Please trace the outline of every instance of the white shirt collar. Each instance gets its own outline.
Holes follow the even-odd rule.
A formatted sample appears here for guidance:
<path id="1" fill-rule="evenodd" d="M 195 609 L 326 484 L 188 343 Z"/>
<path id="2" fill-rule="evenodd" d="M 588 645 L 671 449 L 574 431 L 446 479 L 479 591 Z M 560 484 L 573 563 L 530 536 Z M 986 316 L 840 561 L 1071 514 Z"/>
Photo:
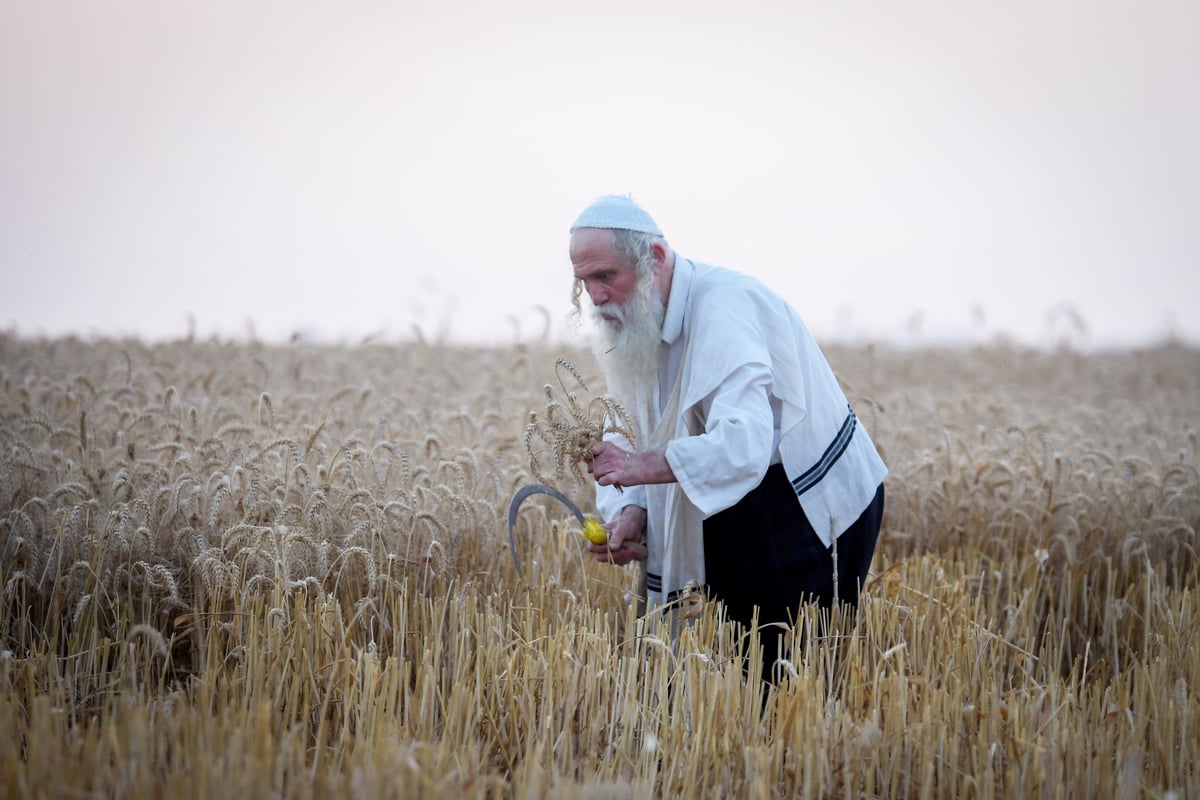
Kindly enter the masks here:
<path id="1" fill-rule="evenodd" d="M 676 256 L 671 285 L 667 302 L 662 332 L 662 341 L 672 346 L 681 335 L 686 311 L 695 273 L 695 265 L 689 260 Z"/>

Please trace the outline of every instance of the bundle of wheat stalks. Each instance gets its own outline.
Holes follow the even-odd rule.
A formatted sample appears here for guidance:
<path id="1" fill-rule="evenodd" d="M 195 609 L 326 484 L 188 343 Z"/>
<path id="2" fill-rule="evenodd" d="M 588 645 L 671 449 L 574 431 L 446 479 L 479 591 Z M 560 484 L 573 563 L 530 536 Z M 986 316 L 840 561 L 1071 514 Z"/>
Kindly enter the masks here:
<path id="1" fill-rule="evenodd" d="M 575 409 L 591 408 L 591 395 L 564 382 L 558 360 L 566 356 L 592 394 L 604 385 L 583 353 L 526 345 L 483 350 L 424 344 L 272 347 L 218 342 L 36 341 L 0 335 L 0 787 L 4 796 L 245 797 L 1194 796 L 1200 793 L 1200 661 L 1193 657 L 1200 516 L 1200 353 L 1175 346 L 1127 354 L 1032 353 L 1001 346 L 966 352 L 830 348 L 830 358 L 891 468 L 881 546 L 856 620 L 798 620 L 780 682 L 766 691 L 745 679 L 736 636 L 710 604 L 675 636 L 654 620 L 637 620 L 626 597 L 633 571 L 590 562 L 562 508 L 530 502 L 517 525 L 529 569 L 520 581 L 509 558 L 502 514 L 514 490 L 533 479 L 526 436 L 530 413 L 546 406 L 545 385 L 578 392 Z M 587 508 L 587 489 L 567 480 L 561 487 Z"/>

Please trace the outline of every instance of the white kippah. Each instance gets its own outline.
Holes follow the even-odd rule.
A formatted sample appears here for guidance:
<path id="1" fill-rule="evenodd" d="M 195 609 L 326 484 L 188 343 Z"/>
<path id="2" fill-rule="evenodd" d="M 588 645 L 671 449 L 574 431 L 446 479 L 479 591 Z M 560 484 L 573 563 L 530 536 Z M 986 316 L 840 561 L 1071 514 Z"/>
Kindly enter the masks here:
<path id="1" fill-rule="evenodd" d="M 664 235 L 651 216 L 628 196 L 608 195 L 597 199 L 582 212 L 570 229 L 572 233 L 578 228 L 604 228 L 630 230 L 660 236 Z"/>

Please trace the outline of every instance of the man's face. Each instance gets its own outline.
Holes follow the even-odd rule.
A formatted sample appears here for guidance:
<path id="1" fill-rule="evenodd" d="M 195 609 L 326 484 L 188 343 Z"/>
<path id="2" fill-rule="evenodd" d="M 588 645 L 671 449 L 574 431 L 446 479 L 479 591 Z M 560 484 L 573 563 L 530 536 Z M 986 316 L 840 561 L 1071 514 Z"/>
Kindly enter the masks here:
<path id="1" fill-rule="evenodd" d="M 622 307 L 637 293 L 638 276 L 634 266 L 622 260 L 614 251 L 612 235 L 609 230 L 586 228 L 578 230 L 572 235 L 569 251 L 576 279 L 581 281 L 592 303 L 607 324 L 620 326 L 620 316 L 611 306 Z"/>
<path id="2" fill-rule="evenodd" d="M 620 392 L 637 392 L 652 384 L 657 367 L 657 358 L 665 309 L 658 277 L 646 284 L 640 284 L 636 267 L 621 260 L 614 252 L 612 235 L 608 230 L 580 229 L 572 236 L 570 254 L 576 279 L 581 280 L 593 304 L 592 316 L 597 328 L 598 337 L 594 344 L 599 358 L 605 364 L 610 384 Z"/>

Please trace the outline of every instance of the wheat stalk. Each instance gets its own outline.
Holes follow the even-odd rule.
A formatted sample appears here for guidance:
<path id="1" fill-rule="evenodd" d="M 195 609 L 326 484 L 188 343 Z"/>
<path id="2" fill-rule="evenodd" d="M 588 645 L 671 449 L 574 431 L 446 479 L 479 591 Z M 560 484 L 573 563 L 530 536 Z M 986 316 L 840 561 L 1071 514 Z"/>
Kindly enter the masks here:
<path id="1" fill-rule="evenodd" d="M 530 471 L 542 483 L 550 482 L 543 468 L 542 459 L 548 456 L 553 465 L 552 475 L 557 481 L 571 476 L 580 486 L 588 483 L 580 465 L 590 458 L 591 450 L 609 434 L 624 436 L 636 448 L 636 438 L 631 417 L 620 403 L 610 395 L 594 396 L 581 402 L 576 393 L 568 388 L 563 375 L 564 370 L 584 393 L 591 392 L 578 368 L 569 360 L 561 358 L 554 363 L 558 386 L 545 384 L 546 403 L 541 412 L 530 412 L 523 439 Z"/>

